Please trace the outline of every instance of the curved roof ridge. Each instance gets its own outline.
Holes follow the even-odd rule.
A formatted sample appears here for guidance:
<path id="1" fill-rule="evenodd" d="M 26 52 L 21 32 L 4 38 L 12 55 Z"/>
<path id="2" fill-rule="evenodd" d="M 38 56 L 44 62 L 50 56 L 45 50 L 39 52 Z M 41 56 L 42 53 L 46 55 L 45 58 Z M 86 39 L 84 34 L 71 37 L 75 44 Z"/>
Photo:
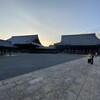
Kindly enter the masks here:
<path id="1" fill-rule="evenodd" d="M 28 44 L 32 42 L 41 43 L 36 41 L 39 41 L 38 35 L 24 35 L 22 36 L 13 36 L 9 39 L 7 39 L 13 43 L 11 44 Z"/>
<path id="2" fill-rule="evenodd" d="M 96 33 L 86 33 L 88 34 L 84 33 L 86 34 L 74 34 L 62 35 L 63 36 L 77 36 L 88 35 L 96 35 Z"/>
<path id="3" fill-rule="evenodd" d="M 63 44 L 69 45 L 67 44 L 72 45 L 95 45 L 100 44 L 100 39 L 98 39 L 95 33 L 90 33 L 92 34 L 89 33 L 87 34 L 79 34 L 75 35 L 77 34 L 71 35 L 62 35 L 61 42 Z"/>
<path id="4" fill-rule="evenodd" d="M 10 38 L 15 37 L 29 37 L 34 36 L 38 36 L 38 34 L 34 34 L 36 35 L 25 35 L 13 36 Z"/>

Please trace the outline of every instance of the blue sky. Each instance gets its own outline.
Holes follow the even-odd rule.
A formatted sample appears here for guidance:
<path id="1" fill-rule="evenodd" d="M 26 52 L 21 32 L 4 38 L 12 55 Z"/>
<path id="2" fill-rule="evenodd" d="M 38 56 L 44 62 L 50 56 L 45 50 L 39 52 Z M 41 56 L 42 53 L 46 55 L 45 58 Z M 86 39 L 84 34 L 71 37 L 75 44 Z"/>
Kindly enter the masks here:
<path id="1" fill-rule="evenodd" d="M 0 39 L 6 39 L 12 36 L 17 35 L 31 35 L 38 34 L 41 42 L 43 45 L 47 45 L 55 43 L 60 41 L 61 35 L 74 34 L 85 34 L 88 32 L 98 32 L 98 36 L 100 36 L 99 34 L 100 28 L 100 0 L 0 0 Z"/>

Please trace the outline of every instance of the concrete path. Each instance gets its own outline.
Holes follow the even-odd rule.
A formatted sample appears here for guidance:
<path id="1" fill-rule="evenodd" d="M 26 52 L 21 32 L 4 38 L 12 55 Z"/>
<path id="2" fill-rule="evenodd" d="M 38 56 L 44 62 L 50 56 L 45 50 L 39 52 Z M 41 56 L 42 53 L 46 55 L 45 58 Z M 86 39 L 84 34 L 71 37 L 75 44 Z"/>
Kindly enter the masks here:
<path id="1" fill-rule="evenodd" d="M 27 74 L 23 75 L 13 78 L 1 81 L 0 82 L 0 100 L 100 100 L 100 57 L 95 58 L 94 61 L 94 65 L 88 64 L 87 63 L 87 58 L 83 58 L 71 61 L 61 64 L 57 65 L 44 69 Z"/>

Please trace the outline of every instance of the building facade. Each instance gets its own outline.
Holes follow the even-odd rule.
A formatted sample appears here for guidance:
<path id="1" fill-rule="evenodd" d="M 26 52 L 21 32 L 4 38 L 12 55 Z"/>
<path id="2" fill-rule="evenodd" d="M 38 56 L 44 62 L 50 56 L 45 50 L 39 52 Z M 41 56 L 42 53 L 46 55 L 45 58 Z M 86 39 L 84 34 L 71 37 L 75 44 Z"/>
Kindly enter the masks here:
<path id="1" fill-rule="evenodd" d="M 42 47 L 42 46 L 38 37 L 38 35 L 28 35 L 24 36 L 13 36 L 9 39 L 7 40 L 10 41 L 14 46 L 18 47 L 15 49 L 15 52 L 20 52 L 27 53 L 25 52 L 29 53 L 33 53 L 37 51 L 37 47 Z"/>
<path id="2" fill-rule="evenodd" d="M 55 43 L 55 45 L 58 51 L 59 50 L 60 52 L 75 53 L 80 53 L 84 54 L 82 53 L 95 52 L 100 52 L 100 39 L 97 38 L 95 34 L 96 33 L 93 33 L 89 34 L 85 34 L 71 35 L 62 35 L 61 40 L 61 42 L 57 43 Z"/>
<path id="3" fill-rule="evenodd" d="M 12 50 L 15 48 L 11 43 L 11 42 L 3 40 L 0 40 L 0 55 L 4 55 L 7 54 L 11 55 Z"/>

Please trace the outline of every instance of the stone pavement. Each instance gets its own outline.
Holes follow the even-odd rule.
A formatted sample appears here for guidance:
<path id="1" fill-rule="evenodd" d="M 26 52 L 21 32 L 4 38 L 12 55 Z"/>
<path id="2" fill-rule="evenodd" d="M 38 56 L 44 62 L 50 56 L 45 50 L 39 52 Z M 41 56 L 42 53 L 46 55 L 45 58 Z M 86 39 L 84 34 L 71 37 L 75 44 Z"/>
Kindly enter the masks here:
<path id="1" fill-rule="evenodd" d="M 0 100 L 100 100 L 100 65 L 99 60 L 100 62 L 100 57 L 98 57 L 94 58 L 94 65 L 88 64 L 87 62 L 87 58 L 85 57 L 83 58 L 71 61 L 61 64 L 57 65 L 47 68 L 37 71 L 33 72 L 13 78 L 1 81 L 0 82 Z"/>

